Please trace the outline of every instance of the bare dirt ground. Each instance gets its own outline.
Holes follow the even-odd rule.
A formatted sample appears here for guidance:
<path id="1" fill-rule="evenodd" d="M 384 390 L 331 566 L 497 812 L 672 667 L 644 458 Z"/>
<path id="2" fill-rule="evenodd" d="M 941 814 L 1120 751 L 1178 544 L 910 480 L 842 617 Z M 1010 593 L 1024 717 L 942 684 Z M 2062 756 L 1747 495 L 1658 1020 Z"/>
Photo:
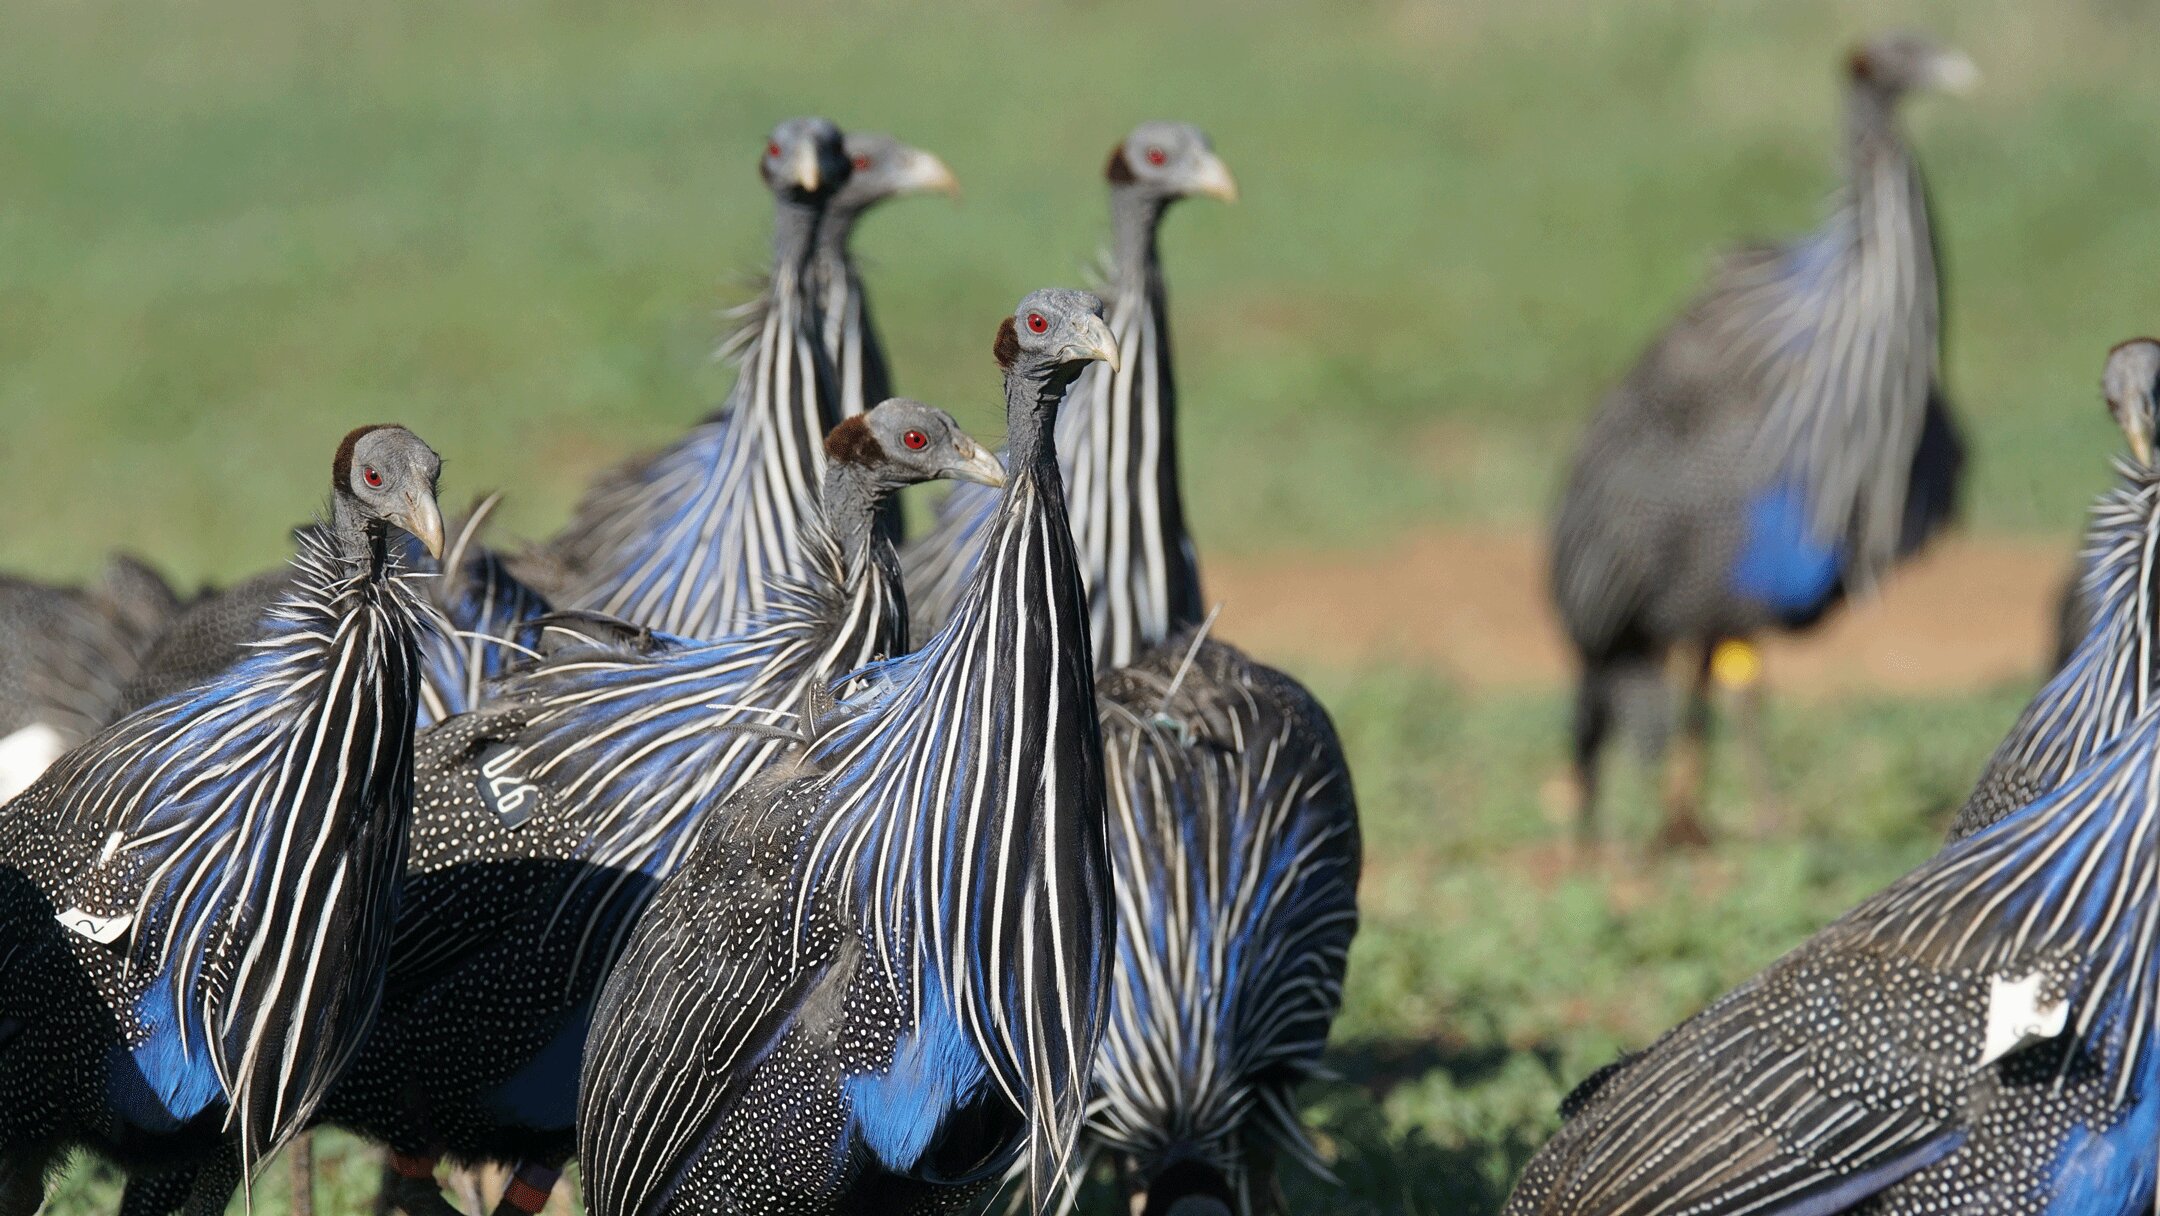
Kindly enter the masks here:
<path id="1" fill-rule="evenodd" d="M 1409 662 L 1436 670 L 1477 689 L 1560 686 L 1570 678 L 1570 659 L 1546 595 L 1543 537 L 1528 531 L 1450 527 L 1416 532 L 1378 552 L 1280 553 L 1243 559 L 1217 558 L 1205 566 L 1209 597 L 1223 601 L 1222 635 L 1273 661 L 1359 667 Z M 1851 605 L 1805 637 L 1773 639 L 1766 646 L 1767 676 L 1777 691 L 1832 696 L 1859 692 L 1948 693 L 2036 677 L 2052 650 L 2056 599 L 2071 563 L 2072 543 L 1957 535 L 1901 569 L 1878 596 Z"/>

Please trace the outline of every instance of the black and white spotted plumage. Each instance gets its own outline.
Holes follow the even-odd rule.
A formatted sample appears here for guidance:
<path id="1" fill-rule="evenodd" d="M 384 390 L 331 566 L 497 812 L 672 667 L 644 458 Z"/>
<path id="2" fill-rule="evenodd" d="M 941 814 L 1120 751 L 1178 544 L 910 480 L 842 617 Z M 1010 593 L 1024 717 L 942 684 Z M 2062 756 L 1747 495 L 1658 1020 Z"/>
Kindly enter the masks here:
<path id="1" fill-rule="evenodd" d="M 2160 714 L 2148 713 L 2051 795 L 1990 828 L 1958 842 L 1648 1048 L 1591 1077 L 1563 1106 L 1564 1126 L 1527 1167 L 1506 1209 L 1510 1216 L 1733 1214 L 1912 1216 L 1948 1212 L 2032 1216 L 2124 1216 L 2151 1211 L 2160 1135 L 2160 1055 L 2153 1046 L 2160 998 Z"/>
<path id="2" fill-rule="evenodd" d="M 2087 532 L 2077 592 L 2087 623 L 2065 662 L 2020 716 L 1993 755 L 1954 821 L 1950 839 L 1962 839 L 2008 816 L 2060 784 L 2118 736 L 2152 704 L 2155 680 L 2160 678 L 2160 656 L 2155 656 L 2156 577 L 2156 550 L 2160 550 L 2160 476 L 2150 463 L 2156 420 L 2156 378 L 2160 378 L 2160 342 L 2142 339 L 2120 344 L 2110 354 L 2103 381 L 2107 401 L 2132 444 L 2131 457 L 2118 463 L 2119 485 L 2095 502 Z"/>
<path id="3" fill-rule="evenodd" d="M 1349 947 L 1356 930 L 1361 843 L 1353 786 L 1332 723 L 1310 693 L 1288 677 L 1188 628 L 1098 682 L 1111 812 L 1109 840 L 1116 881 L 1118 944 L 1111 1009 L 1097 1062 L 1084 1143 L 1091 1154 L 1114 1157 L 1124 1178 L 1156 1199 L 1157 1182 L 1179 1169 L 1214 1180 L 1233 1213 L 1270 1210 L 1276 1191 L 1268 1162 L 1280 1152 L 1327 1176 L 1294 1104 L 1297 1086 L 1315 1076 L 1340 1001 Z"/>
<path id="4" fill-rule="evenodd" d="M 813 264 L 816 236 L 826 203 L 851 173 L 838 129 L 820 119 L 795 119 L 776 127 L 760 165 L 776 202 L 772 268 L 740 351 L 738 379 L 724 406 L 671 446 L 611 474 L 586 495 L 572 521 L 522 573 L 561 607 L 598 611 L 683 638 L 718 638 L 736 631 L 768 602 L 769 591 L 780 579 L 801 574 L 795 540 L 815 506 L 823 437 L 840 419 L 838 388 L 820 329 L 820 306 Z"/>
<path id="5" fill-rule="evenodd" d="M 893 395 L 889 365 L 851 244 L 858 222 L 870 210 L 888 199 L 925 191 L 957 194 L 957 181 L 940 158 L 883 134 L 849 131 L 842 141 L 852 169 L 846 183 L 833 194 L 818 229 L 813 267 L 821 316 L 820 331 L 837 380 L 839 416 L 852 418 Z"/>
<path id="6" fill-rule="evenodd" d="M 642 919 L 603 994 L 581 1081 L 579 1152 L 590 1210 L 601 1216 L 667 1212 L 801 1213 L 946 1211 L 970 1201 L 1023 1157 L 1038 1211 L 1065 1178 L 1102 1016 L 1110 940 L 1101 765 L 1085 610 L 1049 433 L 1058 403 L 1084 359 L 1115 356 L 1097 301 L 1078 292 L 1036 292 L 1000 335 L 1006 367 L 1011 479 L 974 581 L 945 626 L 920 652 L 857 673 L 864 687 L 837 710 L 798 759 L 725 809 Z"/>
<path id="7" fill-rule="evenodd" d="M 702 644 L 605 622 L 551 621 L 540 640 L 553 654 L 495 684 L 487 709 L 453 719 L 420 739 L 418 807 L 408 882 L 382 1015 L 360 1058 L 324 1105 L 324 1116 L 411 1155 L 559 1163 L 570 1153 L 578 1066 L 596 991 L 640 908 L 695 842 L 706 818 L 773 760 L 789 751 L 835 677 L 893 654 L 905 643 L 904 606 L 892 544 L 875 522 L 885 500 L 901 487 L 938 477 L 1001 478 L 992 458 L 941 411 L 897 399 L 840 426 L 830 438 L 821 508 L 805 528 L 804 578 L 779 588 L 751 630 Z"/>
<path id="8" fill-rule="evenodd" d="M 271 635 L 242 662 L 206 684 L 130 714 L 61 760 L 0 819 L 0 1198 L 70 1146 L 88 1146 L 132 1169 L 162 1170 L 182 1161 L 212 1160 L 245 1173 L 300 1128 L 358 1045 L 379 997 L 411 807 L 412 733 L 420 679 L 417 643 L 424 607 L 396 556 L 389 526 L 415 529 L 439 546 L 434 454 L 401 427 L 357 430 L 340 449 L 330 527 L 303 545 L 292 594 L 278 605 Z"/>

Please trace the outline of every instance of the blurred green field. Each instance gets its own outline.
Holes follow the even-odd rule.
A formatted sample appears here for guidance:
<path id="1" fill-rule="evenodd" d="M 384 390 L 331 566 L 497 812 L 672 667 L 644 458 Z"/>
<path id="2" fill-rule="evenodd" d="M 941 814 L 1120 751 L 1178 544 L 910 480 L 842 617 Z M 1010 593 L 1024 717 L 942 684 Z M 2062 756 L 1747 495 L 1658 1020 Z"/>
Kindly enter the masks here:
<path id="1" fill-rule="evenodd" d="M 729 374 L 710 360 L 721 309 L 760 260 L 768 211 L 751 166 L 766 127 L 798 111 L 891 131 L 943 154 L 966 184 L 965 203 L 902 202 L 869 223 L 862 243 L 900 386 L 994 433 L 988 329 L 1025 289 L 1076 280 L 1103 236 L 1102 158 L 1135 119 L 1180 116 L 1209 128 L 1245 188 L 1238 208 L 1189 203 L 1168 229 L 1194 527 L 1205 554 L 1385 544 L 1403 530 L 1458 521 L 1534 528 L 1581 416 L 1729 242 L 1806 228 L 1833 180 L 1837 61 L 1853 37 L 1893 23 L 1926 26 L 1973 53 L 1987 79 L 1971 99 L 1918 101 L 1908 117 L 1933 185 L 1949 278 L 1949 382 L 1973 439 L 1972 528 L 2068 537 L 2116 442 L 2094 393 L 2100 355 L 2117 338 L 2160 328 L 2160 247 L 2145 232 L 2160 182 L 2159 8 L 2136 0 L 1642 3 L 1542 0 L 837 4 L 324 3 L 319 0 L 11 0 L 0 43 L 0 491 L 0 568 L 80 576 L 114 545 L 145 552 L 185 581 L 236 576 L 282 556 L 288 527 L 316 507 L 335 438 L 360 421 L 404 420 L 445 453 L 447 496 L 505 488 L 510 533 L 544 535 L 598 467 L 669 437 L 721 397 Z M 1776 706 L 1772 749 L 1802 839 L 1754 843 L 1738 830 L 1703 858 L 1570 866 L 1557 851 L 1558 693 L 1470 695 L 1414 671 L 1308 673 L 1343 722 L 1367 816 L 1366 914 L 1333 1063 L 1344 1079 L 1312 1094 L 1345 1188 L 1293 1182 L 1297 1211 L 1489 1214 L 1574 1079 L 1660 1031 L 1922 857 L 2025 694 Z M 357 1149 L 330 1143 L 324 1212 L 362 1211 L 371 1178 Z M 51 1206 L 57 1216 L 113 1210 L 111 1179 L 83 1165 Z M 283 1213 L 283 1181 L 268 1177 L 255 1209 Z"/>
<path id="2" fill-rule="evenodd" d="M 286 526 L 314 507 L 335 437 L 357 422 L 402 419 L 445 452 L 450 494 L 505 487 L 515 531 L 552 527 L 594 468 L 669 436 L 721 396 L 728 376 L 708 360 L 720 307 L 759 260 L 769 211 L 751 166 L 774 119 L 804 110 L 894 131 L 946 155 L 968 187 L 964 205 L 909 201 L 872 220 L 864 240 L 901 387 L 989 426 L 988 329 L 1025 289 L 1073 280 L 1104 234 L 1100 166 L 1110 145 L 1140 117 L 1187 117 L 1209 128 L 1246 189 L 1237 209 L 1191 203 L 1169 228 L 1198 534 L 1216 552 L 1298 543 L 1374 545 L 1424 519 L 1534 520 L 1579 417 L 1730 241 L 1807 227 L 1833 177 L 1837 62 L 1854 36 L 1894 22 L 1925 25 L 1970 50 L 1987 76 L 1974 98 L 1917 102 L 1911 124 L 1934 185 L 1951 285 L 1949 381 L 1975 432 L 1975 526 L 2065 532 L 2100 479 L 2108 434 L 2092 390 L 2106 345 L 2160 323 L 2160 249 L 2142 231 L 2160 183 L 2160 78 L 2148 69 L 2160 11 L 2138 2 L 1603 3 L 1590 0 L 952 4 L 340 4 L 309 0 L 13 0 L 0 50 L 0 499 L 0 566 L 79 574 L 113 543 L 155 555 L 185 577 L 234 575 L 283 553 Z"/>

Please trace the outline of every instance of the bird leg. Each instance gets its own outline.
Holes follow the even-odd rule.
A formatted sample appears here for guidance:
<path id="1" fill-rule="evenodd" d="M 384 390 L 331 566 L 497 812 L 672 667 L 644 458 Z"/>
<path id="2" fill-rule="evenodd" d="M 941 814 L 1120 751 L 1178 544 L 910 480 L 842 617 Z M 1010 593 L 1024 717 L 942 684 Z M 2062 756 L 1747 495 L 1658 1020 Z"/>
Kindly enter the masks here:
<path id="1" fill-rule="evenodd" d="M 506 1185 L 499 1201 L 493 1210 L 493 1216 L 536 1216 L 546 1207 L 561 1173 L 561 1164 L 550 1165 L 542 1162 L 526 1161 L 521 1163 Z"/>
<path id="2" fill-rule="evenodd" d="M 457 1197 L 462 1206 L 462 1210 L 476 1213 L 489 1210 L 483 1185 L 486 1166 L 466 1167 L 453 1167 L 450 1174 L 448 1190 Z"/>
<path id="3" fill-rule="evenodd" d="M 292 1144 L 288 1161 L 289 1180 L 292 1192 L 291 1205 L 292 1216 L 314 1216 L 314 1159 L 311 1134 L 303 1132 Z"/>
<path id="4" fill-rule="evenodd" d="M 1763 715 L 1765 697 L 1761 654 L 1752 644 L 1736 639 L 1719 643 L 1713 653 L 1712 668 L 1718 684 L 1732 692 L 1735 705 L 1735 732 L 1749 783 L 1758 835 L 1766 839 L 1783 834 L 1787 820 L 1770 771 Z"/>
<path id="5" fill-rule="evenodd" d="M 381 1216 L 398 1210 L 411 1216 L 464 1216 L 443 1195 L 435 1176 L 436 1157 L 409 1155 L 393 1151 L 387 1156 L 376 1202 L 376 1213 Z"/>
<path id="6" fill-rule="evenodd" d="M 1705 644 L 1689 685 L 1677 753 L 1665 772 L 1665 819 L 1653 839 L 1653 847 L 1663 850 L 1701 848 L 1710 844 L 1710 835 L 1700 816 L 1707 777 L 1707 749 L 1711 709 L 1709 696 L 1714 646 Z"/>

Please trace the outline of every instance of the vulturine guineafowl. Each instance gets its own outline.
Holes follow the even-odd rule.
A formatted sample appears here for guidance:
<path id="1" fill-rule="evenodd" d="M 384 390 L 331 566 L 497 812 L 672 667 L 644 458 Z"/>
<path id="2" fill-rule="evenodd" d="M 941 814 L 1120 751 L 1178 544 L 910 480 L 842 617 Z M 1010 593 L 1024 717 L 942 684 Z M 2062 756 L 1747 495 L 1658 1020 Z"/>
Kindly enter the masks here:
<path id="1" fill-rule="evenodd" d="M 299 577 L 262 646 L 216 679 L 128 715 L 59 761 L 0 817 L 0 1215 L 23 1216 L 39 1207 L 44 1172 L 78 1145 L 111 1157 L 155 1192 L 161 1173 L 191 1176 L 190 1216 L 220 1214 L 238 1181 L 303 1125 L 358 1045 L 379 1001 L 411 809 L 413 722 L 421 684 L 416 639 L 424 610 L 398 559 L 397 528 L 440 552 L 436 454 L 403 427 L 363 427 L 347 436 L 334 457 L 330 516 L 296 561 Z"/>
<path id="2" fill-rule="evenodd" d="M 1091 1156 L 1108 1156 L 1147 1212 L 1165 1212 L 1182 1198 L 1246 1213 L 1265 1206 L 1275 1190 L 1268 1160 L 1277 1148 L 1319 1167 L 1294 1110 L 1293 1089 L 1314 1072 L 1337 1008 L 1355 918 L 1361 842 L 1351 777 L 1327 712 L 1295 681 L 1206 636 L 1197 560 L 1185 529 L 1175 444 L 1176 396 L 1154 231 L 1169 200 L 1192 192 L 1235 198 L 1231 175 L 1200 132 L 1183 124 L 1147 123 L 1114 150 L 1110 160 L 1118 285 L 1113 327 L 1133 362 L 1084 377 L 1059 431 L 1072 523 L 1090 598 L 1120 931 L 1110 1019 L 1099 1055 L 1084 1142 Z M 915 550 L 936 571 L 968 570 L 969 504 L 955 493 L 936 533 Z M 961 546 L 930 559 L 936 543 Z"/>
<path id="3" fill-rule="evenodd" d="M 1050 436 L 1059 403 L 1086 360 L 1117 360 L 1099 300 L 1080 292 L 1032 293 L 1001 327 L 995 349 L 1005 370 L 1010 478 L 974 578 L 942 629 L 918 652 L 858 672 L 859 690 L 821 720 L 800 756 L 722 810 L 640 920 L 602 994 L 581 1080 L 578 1156 L 594 1216 L 662 1213 L 940 1212 L 971 1202 L 1022 1156 L 1038 1212 L 1066 1179 L 1102 1018 L 1111 947 L 1102 775 L 1085 607 Z"/>
<path id="4" fill-rule="evenodd" d="M 1113 149 L 1107 167 L 1113 228 L 1109 321 L 1125 358 L 1118 369 L 1094 368 L 1084 374 L 1058 424 L 1058 455 L 1089 595 L 1098 664 L 1105 668 L 1127 662 L 1145 646 L 1144 635 L 1160 638 L 1174 621 L 1195 621 L 1203 614 L 1197 567 L 1180 510 L 1176 394 L 1167 324 L 1167 299 L 1157 247 L 1157 230 L 1170 204 L 1195 194 L 1234 202 L 1238 192 L 1231 173 L 1203 133 L 1188 124 L 1149 121 Z M 903 551 L 916 638 L 934 633 L 970 577 L 997 496 L 960 487 L 940 504 L 933 530 Z"/>
<path id="5" fill-rule="evenodd" d="M 551 610 L 545 598 L 513 577 L 502 557 L 476 542 L 477 536 L 496 499 L 491 495 L 459 524 L 440 563 L 408 540 L 402 558 L 409 571 L 431 576 L 422 584 L 444 627 L 428 631 L 421 639 L 423 686 L 418 722 L 423 727 L 476 707 L 486 683 L 504 673 L 518 656 L 528 625 Z M 299 576 L 288 563 L 202 597 L 174 616 L 151 648 L 122 696 L 122 710 L 129 711 L 208 681 L 250 653 L 251 647 L 274 631 L 273 609 L 294 591 Z M 294 530 L 304 549 L 310 543 L 310 527 Z"/>
<path id="6" fill-rule="evenodd" d="M 422 736 L 412 863 L 380 1021 L 345 1080 L 326 1099 L 323 1116 L 390 1145 L 398 1154 L 391 1190 L 409 1209 L 426 1210 L 436 1159 L 519 1161 L 520 1195 L 543 1200 L 571 1149 L 580 1058 L 595 997 L 629 927 L 657 883 L 675 869 L 711 813 L 788 749 L 827 703 L 834 678 L 899 652 L 906 642 L 905 609 L 892 542 L 876 522 L 884 502 L 903 486 L 946 477 L 1000 483 L 1002 468 L 943 412 L 910 400 L 889 400 L 832 431 L 819 508 L 806 519 L 804 577 L 778 590 L 744 634 L 704 643 L 568 620 L 544 634 L 553 656 L 500 682 L 489 706 Z"/>
<path id="7" fill-rule="evenodd" d="M 1764 631 L 1806 628 L 1853 591 L 1870 589 L 1949 517 L 1963 456 L 1939 382 L 1941 291 L 1925 183 L 1895 119 L 1899 100 L 1915 89 L 1963 87 L 1975 74 L 1969 59 L 1917 35 L 1895 34 L 1866 43 L 1850 55 L 1846 93 L 1845 183 L 1832 214 L 1817 231 L 1788 244 L 1751 249 L 1734 256 L 1598 407 L 1575 460 L 1553 531 L 1552 590 L 1580 664 L 1573 744 L 1580 835 L 1595 836 L 1600 752 L 1615 724 L 1628 727 L 1652 759 L 1663 760 L 1667 730 L 1666 658 L 1676 647 L 1688 649 L 1692 688 L 1682 724 L 1684 753 L 1668 775 L 1664 842 L 1697 844 L 1708 837 L 1699 817 L 1713 668 L 1744 688 L 1743 717 L 1759 800 L 1770 805 L 1756 714 L 1758 660 L 1747 641 Z"/>
<path id="8" fill-rule="evenodd" d="M 2130 460 L 2117 462 L 2122 483 L 2095 503 L 2082 558 L 2078 597 L 2088 608 L 2089 623 L 2064 664 L 2024 711 L 1993 755 L 1952 824 L 1952 841 L 1981 830 L 2037 799 L 2079 770 L 2151 706 L 2160 668 L 2153 632 L 2160 603 L 2155 547 L 2160 541 L 2160 473 L 2153 466 L 2156 418 L 2160 407 L 2160 342 L 2138 338 L 2115 347 L 2108 356 L 2103 377 L 2103 396 L 2129 443 Z"/>
<path id="9" fill-rule="evenodd" d="M 880 202 L 910 194 L 936 191 L 957 196 L 959 183 L 945 163 L 936 156 L 880 133 L 848 132 L 843 143 L 852 168 L 847 182 L 835 192 L 818 227 L 814 263 L 825 349 L 836 374 L 841 417 L 853 416 L 893 395 L 889 365 L 850 244 L 859 219 Z"/>
<path id="10" fill-rule="evenodd" d="M 2045 1216 L 2131 1216 L 2152 1211 L 2160 1146 L 2160 892 L 2160 711 L 2148 711 L 2081 770 L 2038 802 L 1947 849 L 1649 1047 L 1590 1076 L 1563 1105 L 1564 1126 L 1530 1162 L 1505 1210 L 1508 1216 L 1670 1216 L 1720 1213 Z"/>
<path id="11" fill-rule="evenodd" d="M 773 257 L 763 296 L 751 310 L 738 354 L 739 375 L 724 406 L 672 445 L 610 474 L 589 491 L 569 526 L 517 571 L 561 607 L 603 612 L 663 632 L 690 638 L 715 638 L 739 630 L 783 577 L 802 574 L 796 542 L 803 521 L 814 508 L 825 434 L 840 421 L 838 386 L 824 346 L 815 263 L 817 232 L 828 204 L 853 171 L 838 129 L 823 119 L 801 118 L 780 123 L 765 145 L 759 169 L 775 201 Z"/>
<path id="12" fill-rule="evenodd" d="M 84 587 L 53 586 L 0 574 L 0 804 L 24 789 L 58 756 L 96 732 L 116 715 L 127 684 L 160 631 L 179 608 L 179 600 L 161 576 L 139 560 L 121 554 L 110 559 L 98 584 Z"/>

